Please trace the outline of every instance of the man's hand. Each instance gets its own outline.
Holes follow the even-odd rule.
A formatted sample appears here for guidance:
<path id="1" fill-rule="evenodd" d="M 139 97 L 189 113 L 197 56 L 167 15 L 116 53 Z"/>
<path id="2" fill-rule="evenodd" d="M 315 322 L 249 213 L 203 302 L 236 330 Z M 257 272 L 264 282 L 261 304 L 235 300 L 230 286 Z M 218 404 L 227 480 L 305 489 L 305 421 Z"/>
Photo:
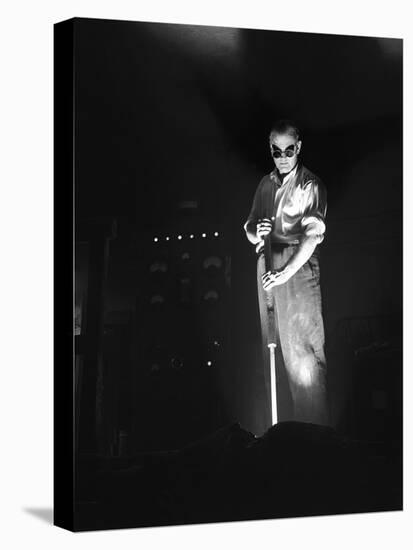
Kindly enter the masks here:
<path id="1" fill-rule="evenodd" d="M 257 229 L 256 233 L 258 238 L 261 240 L 263 240 L 265 236 L 271 232 L 272 228 L 272 224 L 271 220 L 267 218 L 263 218 L 258 221 L 257 225 Z"/>
<path id="2" fill-rule="evenodd" d="M 263 274 L 262 277 L 263 288 L 267 291 L 271 290 L 274 286 L 278 286 L 283 284 L 294 274 L 290 270 L 286 269 L 278 270 L 269 271 Z"/>

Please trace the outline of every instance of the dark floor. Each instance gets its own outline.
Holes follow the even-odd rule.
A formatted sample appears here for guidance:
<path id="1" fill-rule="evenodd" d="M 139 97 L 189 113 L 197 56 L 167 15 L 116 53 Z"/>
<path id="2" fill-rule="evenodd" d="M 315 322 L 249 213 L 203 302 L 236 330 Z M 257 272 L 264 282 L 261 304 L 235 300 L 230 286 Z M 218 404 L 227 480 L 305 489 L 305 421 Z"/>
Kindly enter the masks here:
<path id="1" fill-rule="evenodd" d="M 75 530 L 109 529 L 274 518 L 402 510 L 402 456 L 400 444 L 396 441 L 383 443 L 352 440 L 339 434 L 333 429 L 311 424 L 292 422 L 283 422 L 269 429 L 260 439 L 235 424 L 223 428 L 192 445 L 178 451 L 143 453 L 131 457 L 112 459 L 80 458 L 78 464 L 77 494 Z"/>

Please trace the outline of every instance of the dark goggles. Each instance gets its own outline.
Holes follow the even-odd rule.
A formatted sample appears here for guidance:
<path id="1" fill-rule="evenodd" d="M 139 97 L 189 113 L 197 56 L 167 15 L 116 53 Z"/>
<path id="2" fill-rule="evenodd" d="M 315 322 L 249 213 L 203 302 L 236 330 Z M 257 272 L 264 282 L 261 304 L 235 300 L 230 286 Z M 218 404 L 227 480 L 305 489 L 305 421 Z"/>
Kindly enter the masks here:
<path id="1" fill-rule="evenodd" d="M 284 155 L 289 158 L 292 158 L 296 153 L 296 147 L 297 146 L 293 145 L 289 147 L 284 151 L 282 151 L 278 148 L 277 148 L 273 145 L 271 145 L 271 154 L 273 157 L 277 159 L 283 157 Z"/>

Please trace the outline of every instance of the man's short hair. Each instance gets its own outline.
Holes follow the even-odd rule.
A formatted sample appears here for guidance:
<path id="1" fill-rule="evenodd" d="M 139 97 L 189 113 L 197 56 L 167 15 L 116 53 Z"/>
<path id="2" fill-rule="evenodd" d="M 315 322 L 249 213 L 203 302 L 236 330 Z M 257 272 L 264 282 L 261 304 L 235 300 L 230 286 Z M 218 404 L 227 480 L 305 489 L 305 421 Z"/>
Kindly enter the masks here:
<path id="1" fill-rule="evenodd" d="M 283 135 L 287 134 L 293 136 L 298 142 L 301 133 L 297 126 L 293 121 L 286 119 L 282 119 L 277 121 L 271 126 L 271 130 L 269 136 L 270 141 L 275 134 L 279 135 Z"/>

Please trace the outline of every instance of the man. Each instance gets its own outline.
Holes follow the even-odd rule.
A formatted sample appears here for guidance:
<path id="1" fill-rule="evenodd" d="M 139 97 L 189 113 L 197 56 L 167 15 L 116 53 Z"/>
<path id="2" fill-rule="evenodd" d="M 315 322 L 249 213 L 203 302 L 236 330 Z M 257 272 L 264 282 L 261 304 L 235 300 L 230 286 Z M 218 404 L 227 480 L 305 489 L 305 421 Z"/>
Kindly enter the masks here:
<path id="1" fill-rule="evenodd" d="M 269 332 L 268 312 L 274 312 L 277 376 L 279 382 L 280 374 L 284 375 L 289 392 L 290 412 L 286 412 L 285 395 L 279 395 L 278 401 L 283 409 L 278 414 L 279 419 L 328 424 L 328 413 L 326 393 L 326 364 L 324 350 L 324 330 L 322 317 L 318 247 L 325 237 L 326 191 L 320 179 L 303 166 L 299 160 L 302 143 L 299 130 L 292 121 L 281 120 L 272 127 L 269 139 L 275 169 L 261 180 L 255 194 L 250 214 L 244 226 L 248 240 L 256 246 L 258 294 L 264 353 L 266 390 L 269 397 L 269 357 L 268 342 Z M 273 271 L 265 271 L 264 239 L 270 233 Z M 282 375 L 278 390 L 282 388 Z"/>

